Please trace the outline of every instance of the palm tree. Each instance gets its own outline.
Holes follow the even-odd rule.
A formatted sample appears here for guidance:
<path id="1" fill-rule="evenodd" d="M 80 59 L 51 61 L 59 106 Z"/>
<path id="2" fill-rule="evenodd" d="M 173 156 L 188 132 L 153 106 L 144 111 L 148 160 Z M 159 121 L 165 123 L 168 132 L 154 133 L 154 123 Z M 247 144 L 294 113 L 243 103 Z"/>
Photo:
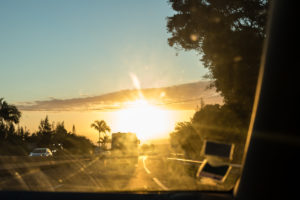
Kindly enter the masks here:
<path id="1" fill-rule="evenodd" d="M 0 98 L 0 122 L 3 121 L 5 121 L 9 123 L 15 123 L 15 124 L 19 123 L 19 120 L 21 116 L 21 112 L 17 109 L 17 107 L 13 105 L 9 105 L 3 98 Z"/>
<path id="2" fill-rule="evenodd" d="M 107 143 L 108 139 L 107 131 L 108 132 L 112 131 L 111 130 L 109 126 L 108 126 L 104 120 L 98 121 L 100 120 L 95 120 L 91 125 L 92 128 L 96 129 L 99 133 L 99 137 L 98 144 L 100 149 L 100 143 L 103 143 L 105 147 L 105 143 Z M 101 137 L 101 133 L 103 133 L 103 137 Z"/>

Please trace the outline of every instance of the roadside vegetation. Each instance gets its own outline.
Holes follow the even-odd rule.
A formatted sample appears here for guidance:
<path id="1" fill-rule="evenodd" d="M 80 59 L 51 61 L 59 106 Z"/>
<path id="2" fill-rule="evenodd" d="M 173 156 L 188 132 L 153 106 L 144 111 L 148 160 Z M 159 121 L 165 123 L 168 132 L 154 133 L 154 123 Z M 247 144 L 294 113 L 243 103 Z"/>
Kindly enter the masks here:
<path id="1" fill-rule="evenodd" d="M 78 135 L 76 132 L 75 126 L 73 125 L 72 131 L 67 131 L 65 127 L 64 122 L 50 122 L 48 116 L 41 120 L 37 131 L 32 133 L 25 127 L 19 126 L 18 124 L 21 117 L 21 113 L 16 106 L 8 104 L 3 98 L 0 98 L 0 155 L 15 155 L 24 156 L 29 154 L 34 148 L 41 147 L 46 147 L 55 150 L 55 155 L 72 154 L 89 154 L 93 153 L 95 146 L 90 140 L 83 136 Z"/>
<path id="2" fill-rule="evenodd" d="M 175 13 L 173 16 L 167 18 L 167 32 L 171 35 L 168 40 L 169 45 L 178 51 L 193 51 L 197 52 L 204 66 L 210 72 L 204 77 L 212 81 L 211 87 L 215 87 L 224 99 L 224 105 L 204 105 L 196 111 L 194 115 L 190 121 L 177 123 L 174 132 L 170 134 L 171 138 L 171 144 L 175 151 L 181 151 L 189 158 L 199 159 L 204 139 L 217 140 L 235 144 L 235 156 L 234 161 L 240 161 L 250 120 L 258 77 L 263 44 L 266 36 L 266 24 L 268 13 L 269 1 L 253 0 L 254 1 L 241 0 L 237 1 L 227 0 L 222 1 L 212 0 L 201 1 L 193 0 L 169 0 L 169 4 L 173 9 Z"/>
<path id="3" fill-rule="evenodd" d="M 98 131 L 99 135 L 98 136 L 98 148 L 100 149 L 106 150 L 107 148 L 107 143 L 111 142 L 110 136 L 109 134 L 111 131 L 110 127 L 108 126 L 104 120 L 96 120 L 91 124 L 91 128 L 93 128 Z"/>

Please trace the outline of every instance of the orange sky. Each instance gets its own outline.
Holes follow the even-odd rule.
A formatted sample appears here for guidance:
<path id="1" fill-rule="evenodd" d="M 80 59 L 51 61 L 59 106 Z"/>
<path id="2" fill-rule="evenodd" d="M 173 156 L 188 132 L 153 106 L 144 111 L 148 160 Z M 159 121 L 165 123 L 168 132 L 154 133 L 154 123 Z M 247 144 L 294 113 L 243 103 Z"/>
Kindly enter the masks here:
<path id="1" fill-rule="evenodd" d="M 188 121 L 193 115 L 195 111 L 193 110 L 147 110 L 148 108 L 144 111 L 150 113 L 150 116 L 142 117 L 139 120 L 136 115 L 143 111 L 136 110 L 132 112 L 131 110 L 98 112 L 96 111 L 62 111 L 58 112 L 50 111 L 23 111 L 20 125 L 25 126 L 32 132 L 37 130 L 41 119 L 44 119 L 47 114 L 50 121 L 59 122 L 64 121 L 67 130 L 71 132 L 73 124 L 75 125 L 77 134 L 85 136 L 95 142 L 98 136 L 96 130 L 90 128 L 90 124 L 95 120 L 105 120 L 111 128 L 112 132 L 122 132 L 130 131 L 135 132 L 141 141 L 144 142 L 148 139 L 167 138 L 169 134 L 174 128 L 176 122 L 183 121 Z M 152 128 L 158 126 L 158 128 Z M 152 115 L 157 115 L 156 117 Z"/>

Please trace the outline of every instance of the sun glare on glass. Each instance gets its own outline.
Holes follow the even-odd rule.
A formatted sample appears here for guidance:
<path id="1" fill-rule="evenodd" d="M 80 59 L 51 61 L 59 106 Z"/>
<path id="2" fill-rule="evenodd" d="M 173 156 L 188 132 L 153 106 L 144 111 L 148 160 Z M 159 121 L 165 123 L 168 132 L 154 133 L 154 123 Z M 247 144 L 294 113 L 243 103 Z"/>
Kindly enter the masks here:
<path id="1" fill-rule="evenodd" d="M 141 141 L 145 141 L 149 139 L 161 138 L 162 135 L 170 130 L 170 126 L 171 116 L 167 111 L 155 106 L 150 104 L 144 99 L 140 99 L 135 101 L 127 103 L 127 108 L 121 110 L 116 113 L 116 126 L 118 130 L 127 132 L 131 132 L 136 133 L 138 137 Z"/>

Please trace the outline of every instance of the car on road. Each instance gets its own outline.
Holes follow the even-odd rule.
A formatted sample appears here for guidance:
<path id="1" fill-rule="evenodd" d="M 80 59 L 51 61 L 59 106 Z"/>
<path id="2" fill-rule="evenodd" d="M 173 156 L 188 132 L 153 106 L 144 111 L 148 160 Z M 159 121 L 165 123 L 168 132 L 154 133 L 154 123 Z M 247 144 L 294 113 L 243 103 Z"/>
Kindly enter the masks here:
<path id="1" fill-rule="evenodd" d="M 36 148 L 28 155 L 31 157 L 37 157 L 35 156 L 39 157 L 38 156 L 42 157 L 46 157 L 53 156 L 53 155 L 50 149 L 48 148 Z"/>

